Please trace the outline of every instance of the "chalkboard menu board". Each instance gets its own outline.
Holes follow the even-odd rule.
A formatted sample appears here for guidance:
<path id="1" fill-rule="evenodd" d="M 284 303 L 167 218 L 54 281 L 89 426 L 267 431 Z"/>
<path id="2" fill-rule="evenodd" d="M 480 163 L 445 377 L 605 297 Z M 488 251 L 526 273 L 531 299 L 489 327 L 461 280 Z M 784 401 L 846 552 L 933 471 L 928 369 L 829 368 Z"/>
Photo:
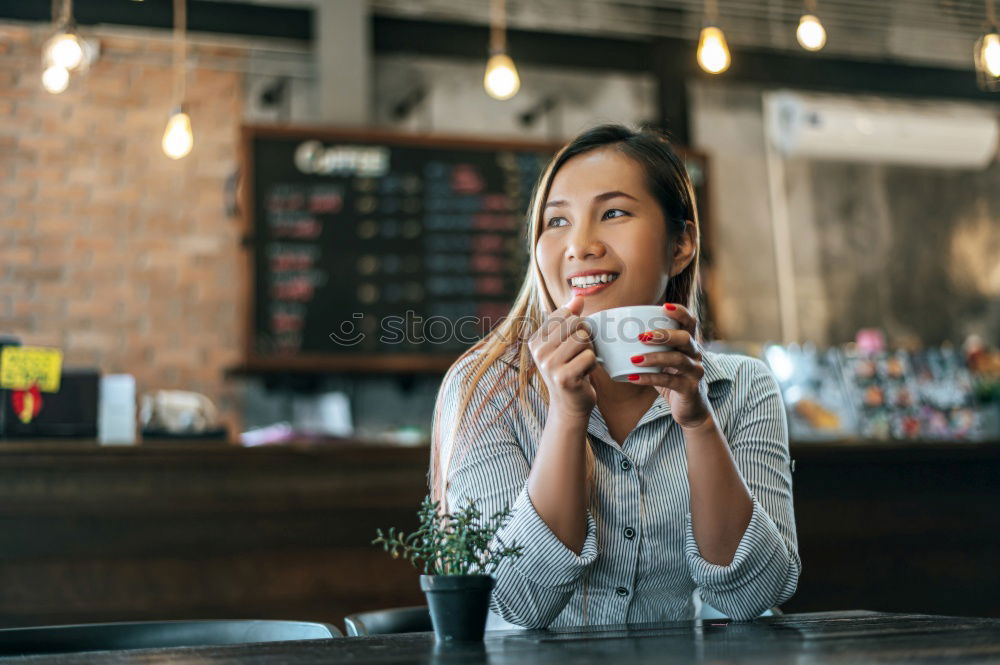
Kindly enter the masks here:
<path id="1" fill-rule="evenodd" d="M 527 263 L 524 217 L 535 180 L 555 150 L 553 145 L 419 137 L 385 133 L 249 127 L 244 129 L 244 208 L 247 219 L 250 278 L 247 365 L 260 368 L 390 370 L 443 369 L 506 314 L 522 281 Z"/>

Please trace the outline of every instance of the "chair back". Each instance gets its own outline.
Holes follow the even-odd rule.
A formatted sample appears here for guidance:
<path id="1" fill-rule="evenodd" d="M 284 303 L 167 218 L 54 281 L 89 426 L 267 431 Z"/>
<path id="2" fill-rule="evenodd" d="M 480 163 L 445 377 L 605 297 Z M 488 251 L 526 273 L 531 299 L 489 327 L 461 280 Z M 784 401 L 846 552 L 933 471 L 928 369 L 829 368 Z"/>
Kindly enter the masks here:
<path id="1" fill-rule="evenodd" d="M 328 639 L 342 636 L 335 626 L 321 623 L 269 620 L 204 620 L 197 621 L 134 622 L 12 628 L 0 630 L 0 655 L 83 652 L 88 651 L 226 645 L 294 640 Z"/>
<path id="2" fill-rule="evenodd" d="M 344 619 L 347 636 L 357 636 L 414 632 L 426 632 L 433 629 L 428 606 L 412 606 L 379 610 L 348 615 Z"/>

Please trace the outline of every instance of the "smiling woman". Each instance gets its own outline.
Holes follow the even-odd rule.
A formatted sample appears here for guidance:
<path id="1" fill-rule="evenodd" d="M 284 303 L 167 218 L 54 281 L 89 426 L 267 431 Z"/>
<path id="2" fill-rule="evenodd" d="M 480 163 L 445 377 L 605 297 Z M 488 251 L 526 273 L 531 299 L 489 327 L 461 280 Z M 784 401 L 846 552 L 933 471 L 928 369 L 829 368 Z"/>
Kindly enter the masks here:
<path id="1" fill-rule="evenodd" d="M 507 318 L 456 362 L 444 379 L 435 412 L 430 478 L 432 495 L 449 508 L 475 500 L 486 515 L 511 507 L 511 519 L 496 538 L 525 548 L 523 556 L 497 568 L 492 610 L 506 621 L 528 627 L 657 621 L 693 617 L 693 592 L 735 619 L 749 619 L 793 595 L 800 569 L 794 522 L 785 414 L 775 380 L 758 360 L 703 352 L 699 341 L 697 298 L 699 243 L 698 218 L 691 184 L 680 158 L 661 134 L 605 124 L 578 136 L 554 157 L 537 184 L 528 220 L 532 259 L 518 297 Z M 598 362 L 582 316 L 632 305 L 658 305 L 675 326 L 641 332 L 636 338 L 651 351 L 630 357 L 633 365 L 657 370 L 614 382 Z"/>

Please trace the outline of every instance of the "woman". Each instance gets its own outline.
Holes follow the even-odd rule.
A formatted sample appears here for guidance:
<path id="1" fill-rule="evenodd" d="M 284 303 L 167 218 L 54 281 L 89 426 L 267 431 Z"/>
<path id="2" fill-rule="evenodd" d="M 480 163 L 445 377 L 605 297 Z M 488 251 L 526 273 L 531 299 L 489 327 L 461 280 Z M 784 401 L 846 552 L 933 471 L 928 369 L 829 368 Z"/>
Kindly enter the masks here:
<path id="1" fill-rule="evenodd" d="M 704 601 L 735 619 L 750 619 L 793 595 L 800 570 L 794 522 L 785 415 L 777 384 L 761 362 L 745 357 L 703 352 L 696 335 L 699 232 L 693 191 L 684 166 L 665 138 L 655 133 L 606 124 L 578 136 L 555 156 L 537 183 L 529 213 L 530 267 L 509 316 L 456 362 L 444 379 L 436 407 L 430 475 L 432 495 L 454 508 L 474 499 L 487 516 L 508 506 L 512 516 L 496 537 L 524 547 L 524 555 L 498 568 L 491 609 L 508 622 L 525 627 L 607 624 L 693 618 L 695 588 Z M 631 375 L 628 382 L 614 382 L 598 363 L 581 317 L 611 307 L 659 304 L 680 328 L 646 331 L 639 339 L 674 349 L 632 357 L 635 365 L 662 369 L 660 373 Z"/>

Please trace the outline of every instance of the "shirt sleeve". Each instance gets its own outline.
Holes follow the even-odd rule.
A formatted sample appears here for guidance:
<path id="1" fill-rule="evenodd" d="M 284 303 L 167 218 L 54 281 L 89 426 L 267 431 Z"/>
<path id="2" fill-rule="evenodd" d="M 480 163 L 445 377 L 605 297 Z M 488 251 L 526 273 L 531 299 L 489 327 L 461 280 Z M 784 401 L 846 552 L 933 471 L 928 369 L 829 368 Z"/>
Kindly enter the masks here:
<path id="1" fill-rule="evenodd" d="M 691 515 L 687 515 L 685 547 L 689 570 L 705 602 L 734 619 L 747 620 L 757 617 L 765 610 L 786 601 L 795 592 L 801 567 L 795 527 L 786 415 L 778 385 L 770 372 L 762 362 L 753 359 L 750 368 L 745 403 L 733 424 L 728 440 L 735 462 L 750 491 L 753 505 L 752 516 L 729 566 L 716 565 L 702 558 L 693 534 Z"/>
<path id="2" fill-rule="evenodd" d="M 489 387 L 498 376 L 491 368 L 473 391 L 461 429 L 456 414 L 464 390 L 457 372 L 450 372 L 442 385 L 435 411 L 441 446 L 438 456 L 448 478 L 447 501 L 449 511 L 457 510 L 473 500 L 485 517 L 510 507 L 511 517 L 495 536 L 494 545 L 524 547 L 521 557 L 503 560 L 493 574 L 496 580 L 491 602 L 492 610 L 510 623 L 529 628 L 546 628 L 565 607 L 585 570 L 597 557 L 596 523 L 588 511 L 586 539 L 580 555 L 573 552 L 559 540 L 537 513 L 527 492 L 528 460 L 517 440 L 507 414 L 501 413 L 505 392 L 500 390 L 497 397 L 487 398 Z"/>

